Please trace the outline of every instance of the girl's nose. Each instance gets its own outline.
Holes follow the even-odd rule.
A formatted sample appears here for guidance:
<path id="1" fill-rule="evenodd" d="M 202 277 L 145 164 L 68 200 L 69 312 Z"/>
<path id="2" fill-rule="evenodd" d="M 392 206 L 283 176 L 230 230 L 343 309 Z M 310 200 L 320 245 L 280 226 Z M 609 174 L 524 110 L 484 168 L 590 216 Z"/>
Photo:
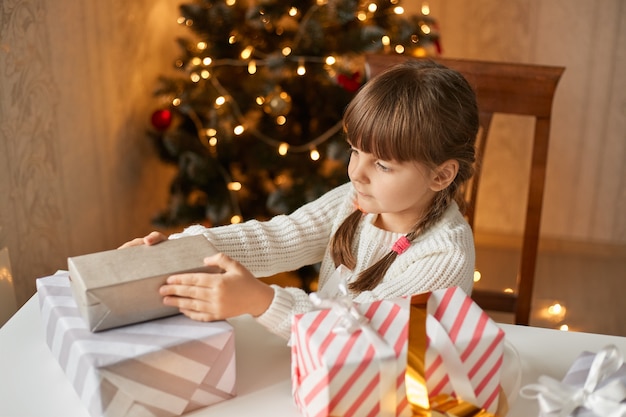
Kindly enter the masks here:
<path id="1" fill-rule="evenodd" d="M 359 164 L 359 158 L 351 158 L 348 168 L 348 175 L 352 181 L 361 182 L 361 183 L 366 182 L 367 178 L 363 165 L 364 164 Z"/>

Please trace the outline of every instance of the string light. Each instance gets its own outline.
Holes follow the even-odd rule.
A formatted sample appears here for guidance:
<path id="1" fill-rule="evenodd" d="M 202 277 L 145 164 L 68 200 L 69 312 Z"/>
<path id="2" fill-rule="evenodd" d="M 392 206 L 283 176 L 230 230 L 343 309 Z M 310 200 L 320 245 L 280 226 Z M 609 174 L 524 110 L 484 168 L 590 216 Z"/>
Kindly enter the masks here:
<path id="1" fill-rule="evenodd" d="M 400 15 L 404 14 L 404 8 L 400 6 L 395 6 L 393 10 L 396 15 Z"/>
<path id="2" fill-rule="evenodd" d="M 180 105 L 181 103 L 181 102 L 180 98 L 174 98 L 172 101 L 172 105 L 175 106 L 175 107 Z"/>
<path id="3" fill-rule="evenodd" d="M 255 74 L 257 70 L 256 61 L 252 60 L 251 60 L 248 65 L 248 73 L 252 75 L 253 74 Z"/>
<path id="4" fill-rule="evenodd" d="M 480 281 L 481 277 L 481 275 L 480 271 L 476 270 L 475 269 L 473 277 L 473 281 L 476 282 Z"/>
<path id="5" fill-rule="evenodd" d="M 210 57 L 204 57 L 202 61 L 203 65 L 207 66 L 211 65 L 212 61 L 212 58 Z"/>
<path id="6" fill-rule="evenodd" d="M 238 125 L 233 129 L 233 133 L 238 136 L 242 134 L 245 130 L 244 126 L 242 125 Z"/>
<path id="7" fill-rule="evenodd" d="M 226 102 L 226 98 L 224 96 L 220 96 L 215 99 L 215 103 L 218 107 L 223 105 Z"/>
<path id="8" fill-rule="evenodd" d="M 240 215 L 233 215 L 230 220 L 231 224 L 237 224 L 242 222 L 242 216 Z"/>
<path id="9" fill-rule="evenodd" d="M 306 74 L 306 69 L 303 60 L 300 60 L 298 66 L 297 71 L 296 71 L 298 75 L 302 76 Z"/>
<path id="10" fill-rule="evenodd" d="M 511 294 L 515 292 L 514 291 L 512 288 L 506 288 L 502 291 L 505 293 Z"/>
<path id="11" fill-rule="evenodd" d="M 252 46 L 246 46 L 248 47 L 244 48 L 240 54 L 240 57 L 245 60 L 249 59 L 251 56 L 254 49 Z"/>
<path id="12" fill-rule="evenodd" d="M 208 45 L 206 42 L 202 41 L 199 41 L 196 46 L 198 50 L 200 50 L 202 51 L 206 49 Z"/>
<path id="13" fill-rule="evenodd" d="M 315 148 L 310 151 L 310 156 L 311 160 L 315 161 L 319 160 L 320 156 L 320 154 L 317 149 L 316 150 Z"/>
<path id="14" fill-rule="evenodd" d="M 421 13 L 426 16 L 430 14 L 430 8 L 428 3 L 427 2 L 423 2 L 421 8 Z"/>
<path id="15" fill-rule="evenodd" d="M 284 156 L 287 154 L 289 148 L 289 144 L 288 144 L 284 142 L 279 145 L 278 150 L 279 155 Z"/>
<path id="16" fill-rule="evenodd" d="M 376 4 L 377 3 L 370 3 L 368 6 L 368 11 L 371 13 L 375 13 L 378 7 Z"/>
<path id="17" fill-rule="evenodd" d="M 276 123 L 281 126 L 285 124 L 287 119 L 286 118 L 284 115 L 281 115 L 276 118 Z"/>
<path id="18" fill-rule="evenodd" d="M 240 182 L 234 181 L 229 183 L 228 182 L 227 188 L 232 191 L 240 191 L 242 187 L 242 185 Z"/>

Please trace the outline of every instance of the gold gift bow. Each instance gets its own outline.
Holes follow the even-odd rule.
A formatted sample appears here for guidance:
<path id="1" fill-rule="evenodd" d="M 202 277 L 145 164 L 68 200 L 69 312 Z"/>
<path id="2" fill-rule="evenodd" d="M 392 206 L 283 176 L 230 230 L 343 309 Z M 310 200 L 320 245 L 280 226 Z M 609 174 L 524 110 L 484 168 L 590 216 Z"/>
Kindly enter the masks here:
<path id="1" fill-rule="evenodd" d="M 571 415 L 575 409 L 581 406 L 603 417 L 621 417 L 626 416 L 626 404 L 621 403 L 626 399 L 626 386 L 618 380 L 612 380 L 601 388 L 597 388 L 600 383 L 610 377 L 623 365 L 624 361 L 615 345 L 608 345 L 597 353 L 593 360 L 587 377 L 582 387 L 577 388 L 545 375 L 540 376 L 537 384 L 531 384 L 524 386 L 520 392 L 521 396 L 531 399 L 537 399 L 542 413 L 558 413 L 559 417 L 566 417 Z"/>
<path id="2" fill-rule="evenodd" d="M 329 282 L 336 278 L 337 288 L 337 295 L 327 297 L 314 292 L 309 295 L 311 302 L 318 308 L 333 310 L 338 317 L 338 321 L 333 327 L 333 332 L 350 334 L 360 329 L 374 347 L 379 358 L 380 378 L 380 407 L 379 416 L 384 417 L 395 417 L 397 413 L 397 395 L 396 378 L 398 374 L 397 361 L 395 350 L 387 342 L 370 324 L 369 320 L 357 309 L 349 294 L 347 286 L 347 278 L 352 272 L 341 264 L 334 272 Z"/>
<path id="3" fill-rule="evenodd" d="M 406 380 L 407 395 L 414 417 L 437 417 L 441 416 L 452 417 L 492 417 L 505 416 L 508 411 L 508 403 L 505 394 L 501 387 L 496 413 L 492 414 L 483 409 L 461 399 L 457 399 L 445 394 L 433 397 L 428 396 L 425 379 L 424 360 L 426 349 L 426 326 L 427 316 L 426 307 L 430 292 L 415 295 L 411 296 L 410 320 L 409 325 Z"/>

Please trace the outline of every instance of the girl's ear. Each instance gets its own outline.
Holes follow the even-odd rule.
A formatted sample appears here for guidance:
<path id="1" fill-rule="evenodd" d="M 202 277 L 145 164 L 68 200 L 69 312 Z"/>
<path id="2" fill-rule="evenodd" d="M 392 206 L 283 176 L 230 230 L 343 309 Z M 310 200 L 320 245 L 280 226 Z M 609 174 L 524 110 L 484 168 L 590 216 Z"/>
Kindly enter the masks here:
<path id="1" fill-rule="evenodd" d="M 448 187 L 455 179 L 459 169 L 459 164 L 457 160 L 452 159 L 446 161 L 440 165 L 432 171 L 431 186 L 430 185 L 431 190 L 437 192 L 442 190 Z"/>

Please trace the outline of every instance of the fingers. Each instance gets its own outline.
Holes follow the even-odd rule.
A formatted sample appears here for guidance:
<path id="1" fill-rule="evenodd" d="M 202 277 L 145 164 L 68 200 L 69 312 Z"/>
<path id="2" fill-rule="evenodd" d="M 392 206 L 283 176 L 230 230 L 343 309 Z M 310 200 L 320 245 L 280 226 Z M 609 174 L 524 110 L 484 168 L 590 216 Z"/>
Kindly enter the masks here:
<path id="1" fill-rule="evenodd" d="M 157 231 L 154 231 L 142 238 L 137 238 L 130 240 L 117 248 L 120 249 L 133 246 L 148 245 L 153 245 L 163 241 L 167 240 L 167 236 Z"/>
<path id="2" fill-rule="evenodd" d="M 147 245 L 151 245 L 159 243 L 165 240 L 167 240 L 167 237 L 163 234 L 159 232 L 155 231 L 154 231 L 149 234 L 143 238 L 143 242 Z"/>
<path id="3" fill-rule="evenodd" d="M 144 244 L 143 238 L 136 238 L 132 240 L 127 242 L 117 248 L 120 249 L 125 248 L 133 246 L 139 246 Z"/>

